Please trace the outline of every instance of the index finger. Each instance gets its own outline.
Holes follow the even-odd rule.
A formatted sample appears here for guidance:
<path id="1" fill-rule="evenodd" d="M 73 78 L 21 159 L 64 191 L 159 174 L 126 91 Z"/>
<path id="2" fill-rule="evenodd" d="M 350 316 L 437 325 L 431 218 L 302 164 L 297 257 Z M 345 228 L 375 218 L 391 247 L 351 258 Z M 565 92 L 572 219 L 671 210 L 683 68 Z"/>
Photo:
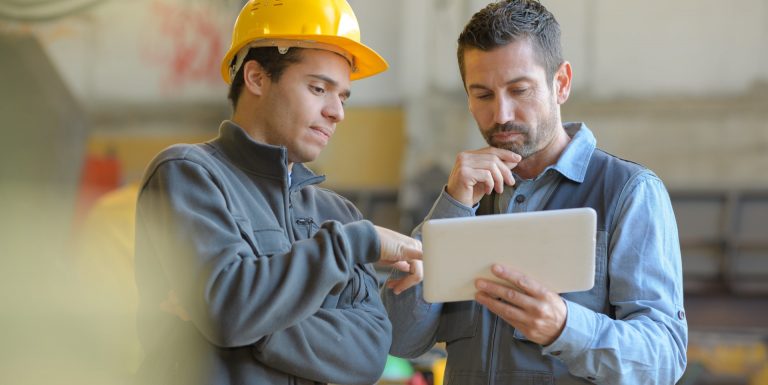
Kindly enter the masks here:
<path id="1" fill-rule="evenodd" d="M 420 248 L 418 249 L 408 246 L 404 246 L 401 251 L 401 255 L 402 255 L 404 261 L 413 260 L 421 260 L 422 258 L 422 251 Z"/>
<path id="2" fill-rule="evenodd" d="M 504 149 L 495 147 L 487 147 L 487 151 L 492 154 L 495 155 L 505 162 L 518 163 L 522 160 L 522 157 L 518 154 L 509 150 Z"/>

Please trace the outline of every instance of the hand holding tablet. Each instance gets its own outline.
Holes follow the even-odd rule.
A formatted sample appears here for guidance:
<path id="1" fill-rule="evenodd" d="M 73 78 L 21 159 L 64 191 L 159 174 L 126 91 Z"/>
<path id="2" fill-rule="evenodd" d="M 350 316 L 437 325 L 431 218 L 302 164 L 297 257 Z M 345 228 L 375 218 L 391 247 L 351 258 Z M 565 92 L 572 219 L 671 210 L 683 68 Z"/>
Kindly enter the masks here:
<path id="1" fill-rule="evenodd" d="M 475 281 L 479 278 L 500 282 L 490 271 L 492 264 L 499 264 L 526 274 L 551 290 L 559 293 L 589 290 L 594 284 L 596 213 L 591 207 L 533 212 L 429 220 L 423 226 L 422 234 L 424 273 L 424 299 L 429 302 L 444 302 L 473 300 L 476 292 Z"/>

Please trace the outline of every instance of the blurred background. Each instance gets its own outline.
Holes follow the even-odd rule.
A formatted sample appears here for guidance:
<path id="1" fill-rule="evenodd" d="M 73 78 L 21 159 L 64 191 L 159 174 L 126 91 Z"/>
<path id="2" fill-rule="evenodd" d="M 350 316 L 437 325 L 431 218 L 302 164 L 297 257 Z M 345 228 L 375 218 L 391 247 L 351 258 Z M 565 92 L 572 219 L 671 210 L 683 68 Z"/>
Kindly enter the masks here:
<path id="1" fill-rule="evenodd" d="M 231 112 L 218 71 L 242 0 L 0 0 L 0 309 L 0 384 L 126 384 L 142 357 L 133 329 L 136 298 L 132 269 L 133 211 L 137 182 L 151 157 L 169 144 L 209 140 Z M 688 320 L 690 326 L 689 367 L 680 384 L 768 384 L 768 52 L 768 0 L 650 0 L 639 2 L 600 0 L 542 0 L 562 25 L 564 52 L 574 68 L 574 89 L 563 110 L 564 120 L 587 122 L 604 150 L 648 166 L 663 178 L 673 199 L 681 236 Z M 377 50 L 392 66 L 385 74 L 355 82 L 345 118 L 324 154 L 309 167 L 328 176 L 325 186 L 347 195 L 373 222 L 407 233 L 422 219 L 445 181 L 458 151 L 485 145 L 468 111 L 455 59 L 455 39 L 470 16 L 489 2 L 478 0 L 349 0 L 361 25 L 363 42 Z M 382 382 L 404 383 L 414 370 L 431 371 L 440 348 L 429 359 L 389 365 Z"/>

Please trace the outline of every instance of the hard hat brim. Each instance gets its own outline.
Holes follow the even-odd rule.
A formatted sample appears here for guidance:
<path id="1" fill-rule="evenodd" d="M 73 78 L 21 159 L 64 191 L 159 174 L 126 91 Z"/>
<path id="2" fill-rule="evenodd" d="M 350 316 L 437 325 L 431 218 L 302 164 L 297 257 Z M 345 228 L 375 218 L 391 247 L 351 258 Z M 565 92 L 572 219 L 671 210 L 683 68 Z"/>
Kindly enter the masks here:
<path id="1" fill-rule="evenodd" d="M 269 38 L 298 42 L 295 46 L 301 47 L 300 42 L 315 42 L 333 45 L 350 54 L 354 59 L 354 68 L 350 75 L 350 80 L 356 80 L 372 76 L 385 71 L 388 67 L 388 63 L 377 53 L 374 50 L 363 44 L 345 37 L 337 36 L 315 35 L 273 35 Z M 252 39 L 244 39 L 247 43 L 231 47 L 223 59 L 221 66 L 221 73 L 222 77 L 227 84 L 231 84 L 232 80 L 230 77 L 230 66 L 233 60 L 239 51 L 253 42 L 259 40 L 259 38 Z"/>

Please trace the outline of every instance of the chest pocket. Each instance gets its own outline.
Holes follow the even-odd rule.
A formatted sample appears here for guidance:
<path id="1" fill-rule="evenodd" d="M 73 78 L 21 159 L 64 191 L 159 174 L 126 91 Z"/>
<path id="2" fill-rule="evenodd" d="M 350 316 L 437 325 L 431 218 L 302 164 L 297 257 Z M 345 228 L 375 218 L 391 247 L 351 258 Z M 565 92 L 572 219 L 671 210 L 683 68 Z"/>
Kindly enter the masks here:
<path id="1" fill-rule="evenodd" d="M 238 217 L 236 220 L 237 225 L 242 237 L 249 245 L 257 256 L 270 256 L 287 252 L 290 248 L 290 244 L 282 228 L 269 228 L 253 229 L 250 222 L 247 218 Z"/>
<path id="2" fill-rule="evenodd" d="M 462 339 L 474 337 L 477 333 L 480 321 L 480 305 L 474 301 L 465 301 L 459 302 L 444 303 L 436 335 L 437 341 L 449 344 Z"/>

